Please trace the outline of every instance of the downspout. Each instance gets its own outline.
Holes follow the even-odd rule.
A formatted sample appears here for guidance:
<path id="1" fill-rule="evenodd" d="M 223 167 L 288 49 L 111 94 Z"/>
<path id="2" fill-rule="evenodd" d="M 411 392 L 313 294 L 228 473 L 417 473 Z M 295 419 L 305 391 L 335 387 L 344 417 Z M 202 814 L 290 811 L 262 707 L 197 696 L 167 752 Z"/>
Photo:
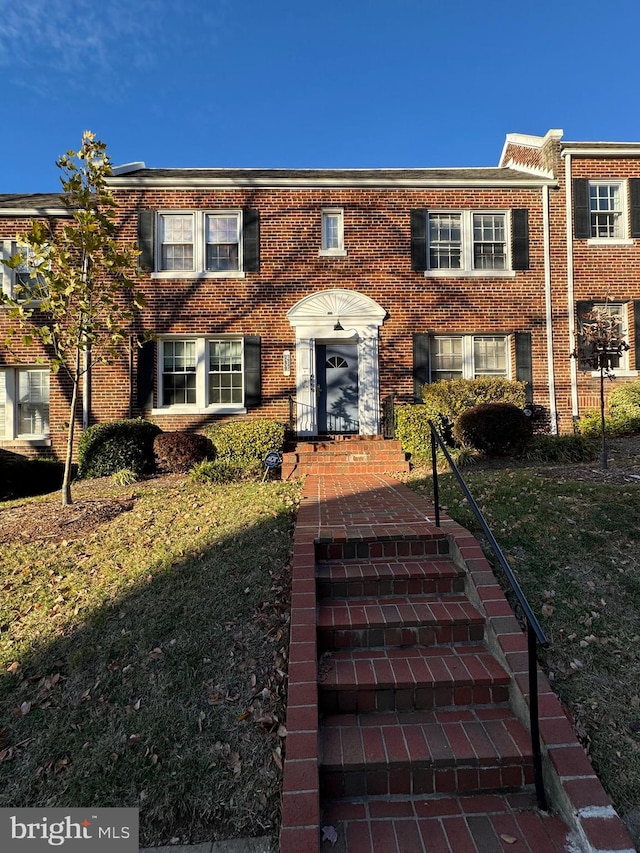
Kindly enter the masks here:
<path id="1" fill-rule="evenodd" d="M 570 361 L 571 399 L 572 416 L 575 422 L 579 415 L 577 379 L 578 379 L 576 358 L 570 358 L 569 353 L 575 351 L 576 341 L 576 333 L 574 311 L 574 277 L 573 254 L 572 205 L 572 165 L 571 154 L 565 153 L 565 199 L 566 207 L 565 211 L 566 227 L 567 267 L 567 285 L 569 348 L 567 355 Z"/>
<path id="2" fill-rule="evenodd" d="M 133 343 L 134 339 L 131 334 L 129 337 L 128 362 L 128 380 L 129 390 L 128 413 L 129 420 L 133 417 L 133 376 L 134 366 Z"/>
<path id="3" fill-rule="evenodd" d="M 543 234 L 544 248 L 544 271 L 546 328 L 549 405 L 551 433 L 557 436 L 558 430 L 555 382 L 553 335 L 553 323 L 551 277 L 550 236 L 550 213 L 549 209 L 550 203 L 549 188 L 546 184 L 542 189 Z"/>

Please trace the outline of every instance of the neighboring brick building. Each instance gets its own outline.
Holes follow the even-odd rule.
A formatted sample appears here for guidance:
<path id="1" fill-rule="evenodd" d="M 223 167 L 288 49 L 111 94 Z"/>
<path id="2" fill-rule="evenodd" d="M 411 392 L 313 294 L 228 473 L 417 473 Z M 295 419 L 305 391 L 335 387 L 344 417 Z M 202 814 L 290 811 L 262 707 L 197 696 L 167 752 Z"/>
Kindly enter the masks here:
<path id="1" fill-rule="evenodd" d="M 498 374 L 527 381 L 531 400 L 548 411 L 552 430 L 571 431 L 574 417 L 597 404 L 598 380 L 570 359 L 580 313 L 608 296 L 624 316 L 630 349 L 621 368 L 624 376 L 635 376 L 640 347 L 636 347 L 634 299 L 640 299 L 640 246 L 640 144 L 564 143 L 559 130 L 542 137 L 508 135 L 499 167 L 467 169 L 266 170 L 258 169 L 146 169 L 142 163 L 116 169 L 109 181 L 119 206 L 120 238 L 139 243 L 147 305 L 119 364 L 95 368 L 77 413 L 80 424 L 142 414 L 166 429 L 201 428 L 217 418 L 260 416 L 288 420 L 292 410 L 298 436 L 338 432 L 380 433 L 382 401 L 392 394 L 398 402 L 417 400 L 422 383 L 450 377 Z M 52 444 L 55 454 L 63 451 L 67 402 L 58 377 L 51 377 L 37 362 L 38 350 L 0 351 L 0 446 L 22 451 Z M 56 196 L 0 196 L 0 237 L 5 254 L 31 215 L 61 215 Z M 139 349 L 136 336 L 150 331 L 155 339 Z M 12 287 L 11 275 L 4 270 L 3 287 Z"/>

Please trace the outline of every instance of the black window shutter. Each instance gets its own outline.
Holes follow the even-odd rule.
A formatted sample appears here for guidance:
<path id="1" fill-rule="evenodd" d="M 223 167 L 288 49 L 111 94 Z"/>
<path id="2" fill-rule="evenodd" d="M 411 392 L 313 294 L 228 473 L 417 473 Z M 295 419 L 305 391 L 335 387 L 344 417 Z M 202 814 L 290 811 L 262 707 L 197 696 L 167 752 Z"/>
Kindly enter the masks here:
<path id="1" fill-rule="evenodd" d="M 414 398 L 415 402 L 422 403 L 422 387 L 430 382 L 430 338 L 429 334 L 423 333 L 415 333 L 413 336 L 413 366 Z"/>
<path id="2" fill-rule="evenodd" d="M 594 306 L 594 301 L 578 301 L 576 304 L 577 326 L 577 336 L 578 346 L 581 355 L 588 358 L 592 353 L 592 346 L 587 347 L 582 331 L 585 315 L 592 311 Z M 583 358 L 578 358 L 578 369 L 586 371 L 590 371 L 595 368 L 585 362 Z"/>
<path id="3" fill-rule="evenodd" d="M 154 341 L 144 341 L 138 349 L 137 370 L 137 404 L 140 409 L 149 409 L 153 408 L 154 374 L 154 367 L 155 345 Z"/>
<path id="4" fill-rule="evenodd" d="M 413 271 L 423 271 L 427 269 L 427 256 L 426 211 L 422 210 L 411 210 L 411 263 Z"/>
<path id="5" fill-rule="evenodd" d="M 155 248 L 154 243 L 155 217 L 155 211 L 151 210 L 140 210 L 138 213 L 138 246 L 140 253 L 138 260 L 139 269 L 143 271 L 154 271 Z"/>
<path id="6" fill-rule="evenodd" d="M 252 209 L 245 209 L 243 213 L 243 270 L 251 272 L 258 272 L 260 267 L 259 224 L 259 211 Z"/>
<path id="7" fill-rule="evenodd" d="M 635 238 L 640 237 L 640 179 L 634 178 L 629 180 L 630 214 L 631 237 Z"/>
<path id="8" fill-rule="evenodd" d="M 525 383 L 526 402 L 529 403 L 533 402 L 533 382 L 532 359 L 532 335 L 528 332 L 517 332 L 515 335 L 516 357 L 516 379 Z"/>
<path id="9" fill-rule="evenodd" d="M 574 234 L 577 239 L 586 239 L 591 237 L 591 225 L 589 203 L 589 182 L 585 179 L 573 179 L 574 226 Z"/>
<path id="10" fill-rule="evenodd" d="M 528 209 L 514 209 L 512 212 L 512 266 L 514 270 L 529 270 L 529 236 L 528 213 Z"/>
<path id="11" fill-rule="evenodd" d="M 247 408 L 256 407 L 261 404 L 261 338 L 258 336 L 246 336 L 244 339 L 244 369 L 245 391 L 245 405 Z"/>
<path id="12" fill-rule="evenodd" d="M 635 369 L 640 371 L 640 301 L 634 301 L 633 305 L 634 315 L 634 336 L 635 358 Z"/>

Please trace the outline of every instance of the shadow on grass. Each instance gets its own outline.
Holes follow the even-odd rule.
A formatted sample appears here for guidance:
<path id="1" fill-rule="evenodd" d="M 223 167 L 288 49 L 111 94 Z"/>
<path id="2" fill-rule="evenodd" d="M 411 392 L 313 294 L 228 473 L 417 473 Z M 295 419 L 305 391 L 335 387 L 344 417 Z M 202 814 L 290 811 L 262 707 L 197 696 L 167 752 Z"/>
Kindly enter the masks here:
<path id="1" fill-rule="evenodd" d="M 288 630 L 288 570 L 293 503 L 291 486 L 270 484 L 261 488 L 261 504 L 244 517 L 240 501 L 234 531 L 220 537 L 213 518 L 210 533 L 176 560 L 168 548 L 125 591 L 112 598 L 106 581 L 103 601 L 83 618 L 81 608 L 58 619 L 54 602 L 50 614 L 56 636 L 30 642 L 26 637 L 9 646 L 3 668 L 1 698 L 4 722 L 0 728 L 0 806 L 140 807 L 141 845 L 166 843 L 173 837 L 190 842 L 235 836 L 276 834 L 279 820 L 280 770 L 278 724 L 283 721 Z M 46 584 L 42 607 L 72 594 L 64 588 L 68 575 L 81 573 L 92 546 L 89 540 L 28 549 L 15 574 L 26 576 L 16 584 Z M 119 557 L 110 565 L 88 569 L 84 585 L 95 585 L 124 571 Z M 6 635 L 16 620 L 28 619 L 27 595 L 9 607 L 10 619 L 0 629 Z M 117 519 L 99 532 L 117 537 Z M 162 536 L 150 520 L 147 532 Z"/>

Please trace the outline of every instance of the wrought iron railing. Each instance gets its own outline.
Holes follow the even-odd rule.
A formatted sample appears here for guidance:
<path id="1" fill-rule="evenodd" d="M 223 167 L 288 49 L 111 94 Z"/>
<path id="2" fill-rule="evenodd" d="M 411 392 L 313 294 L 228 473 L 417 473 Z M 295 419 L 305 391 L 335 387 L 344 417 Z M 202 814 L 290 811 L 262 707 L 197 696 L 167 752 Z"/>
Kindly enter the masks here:
<path id="1" fill-rule="evenodd" d="M 547 805 L 543 779 L 539 724 L 538 680 L 537 665 L 537 642 L 544 648 L 548 648 L 550 644 L 539 623 L 510 566 L 461 474 L 433 423 L 429 420 L 431 440 L 433 486 L 433 496 L 435 512 L 435 525 L 440 527 L 439 489 L 436 453 L 439 446 L 462 490 L 470 508 L 473 512 L 490 546 L 514 593 L 527 628 L 529 692 L 530 729 L 534 766 L 534 780 L 538 805 L 542 810 L 547 811 Z"/>

